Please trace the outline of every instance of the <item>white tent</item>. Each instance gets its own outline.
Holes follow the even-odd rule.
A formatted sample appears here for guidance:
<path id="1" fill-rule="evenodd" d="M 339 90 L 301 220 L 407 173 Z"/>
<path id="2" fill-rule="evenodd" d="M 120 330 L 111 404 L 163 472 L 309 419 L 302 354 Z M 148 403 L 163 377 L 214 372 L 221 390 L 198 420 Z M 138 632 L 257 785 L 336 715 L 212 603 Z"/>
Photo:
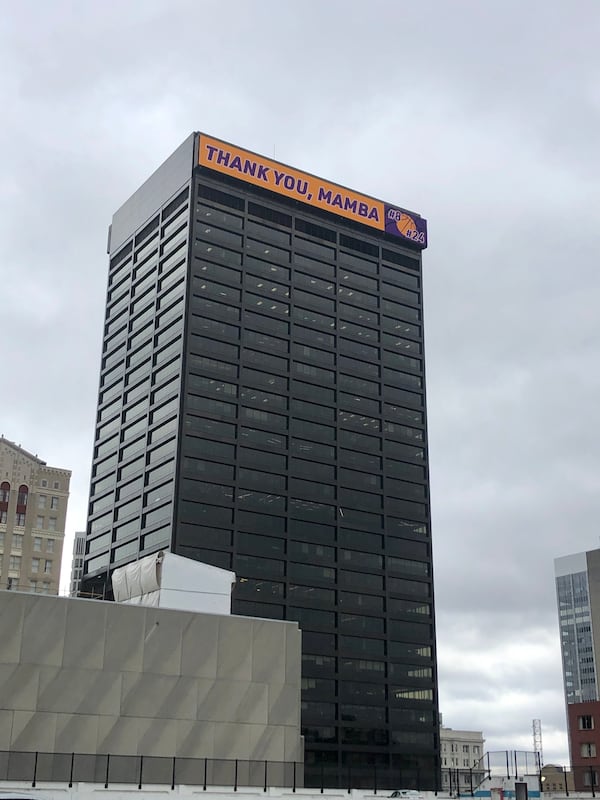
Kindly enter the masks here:
<path id="1" fill-rule="evenodd" d="M 235 573 L 176 555 L 166 551 L 162 551 L 116 569 L 112 576 L 114 599 L 118 602 L 205 613 L 231 614 L 231 591 L 236 579 Z"/>

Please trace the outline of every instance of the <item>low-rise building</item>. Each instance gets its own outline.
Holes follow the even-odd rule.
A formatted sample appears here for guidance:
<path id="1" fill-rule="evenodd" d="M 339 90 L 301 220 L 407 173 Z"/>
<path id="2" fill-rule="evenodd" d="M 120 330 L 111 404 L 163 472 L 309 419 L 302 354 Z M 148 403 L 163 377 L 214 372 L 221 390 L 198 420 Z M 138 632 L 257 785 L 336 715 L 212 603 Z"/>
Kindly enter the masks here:
<path id="1" fill-rule="evenodd" d="M 561 766 L 551 764 L 547 764 L 541 768 L 541 783 L 542 791 L 563 794 L 575 791 L 574 776 L 572 771 L 565 769 Z"/>
<path id="2" fill-rule="evenodd" d="M 61 563 L 71 472 L 67 470 L 48 466 L 46 462 L 0 435 L 0 588 L 57 595 L 59 588 Z"/>
<path id="3" fill-rule="evenodd" d="M 467 791 L 478 786 L 484 778 L 484 770 L 482 764 L 482 758 L 484 751 L 484 737 L 481 731 L 456 730 L 444 726 L 440 714 L 440 753 L 442 784 L 442 789 L 450 791 Z"/>

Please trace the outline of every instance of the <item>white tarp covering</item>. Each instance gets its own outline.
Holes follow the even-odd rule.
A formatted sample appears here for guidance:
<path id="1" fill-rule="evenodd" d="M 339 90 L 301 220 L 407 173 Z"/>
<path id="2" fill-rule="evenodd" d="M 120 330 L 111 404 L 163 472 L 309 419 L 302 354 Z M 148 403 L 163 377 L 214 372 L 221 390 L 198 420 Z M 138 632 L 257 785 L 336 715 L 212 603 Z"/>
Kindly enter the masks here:
<path id="1" fill-rule="evenodd" d="M 169 553 L 164 550 L 115 570 L 112 577 L 114 597 L 117 602 L 206 613 L 231 614 L 231 590 L 235 580 L 235 573 Z"/>
<path id="2" fill-rule="evenodd" d="M 112 577 L 114 599 L 118 602 L 126 602 L 154 592 L 160 589 L 160 580 L 161 566 L 164 555 L 162 551 L 115 570 Z"/>

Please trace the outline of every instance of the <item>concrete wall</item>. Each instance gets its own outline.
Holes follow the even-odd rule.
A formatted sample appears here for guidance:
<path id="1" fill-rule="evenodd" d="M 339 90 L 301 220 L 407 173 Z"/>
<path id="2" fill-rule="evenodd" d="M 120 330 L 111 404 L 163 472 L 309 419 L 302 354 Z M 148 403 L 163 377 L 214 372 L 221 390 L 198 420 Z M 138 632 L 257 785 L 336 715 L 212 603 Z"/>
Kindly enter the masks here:
<path id="1" fill-rule="evenodd" d="M 0 750 L 90 753 L 228 759 L 303 760 L 300 733 L 300 631 L 295 623 L 138 607 L 100 601 L 0 592 Z"/>

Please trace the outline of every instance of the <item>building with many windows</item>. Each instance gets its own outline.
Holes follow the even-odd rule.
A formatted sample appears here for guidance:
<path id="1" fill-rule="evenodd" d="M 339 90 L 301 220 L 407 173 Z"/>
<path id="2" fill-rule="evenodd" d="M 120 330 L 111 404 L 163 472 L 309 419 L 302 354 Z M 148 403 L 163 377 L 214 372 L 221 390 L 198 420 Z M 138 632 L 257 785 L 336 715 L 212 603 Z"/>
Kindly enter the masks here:
<path id="1" fill-rule="evenodd" d="M 442 788 L 447 791 L 458 792 L 468 792 L 478 787 L 485 775 L 484 765 L 482 759 L 484 752 L 484 740 L 482 731 L 457 730 L 443 726 L 440 714 L 440 745 Z"/>
<path id="2" fill-rule="evenodd" d="M 0 588 L 54 594 L 58 594 L 63 543 L 71 471 L 50 467 L 42 460 L 2 436 L 0 440 Z"/>
<path id="3" fill-rule="evenodd" d="M 555 559 L 555 573 L 564 687 L 567 715 L 570 755 L 576 791 L 591 787 L 592 782 L 597 786 L 600 769 L 600 704 L 598 692 L 598 674 L 600 635 L 600 548 Z"/>
<path id="4" fill-rule="evenodd" d="M 85 531 L 77 531 L 74 538 L 71 571 L 70 592 L 71 597 L 77 595 L 79 591 L 83 574 L 85 550 L 86 536 Z"/>
<path id="5" fill-rule="evenodd" d="M 110 573 L 119 566 L 162 548 L 236 572 L 233 613 L 298 621 L 303 631 L 302 713 L 307 784 L 368 785 L 435 788 L 440 777 L 423 344 L 421 253 L 426 244 L 426 223 L 420 216 L 198 133 L 192 134 L 114 215 L 109 235 L 109 270 L 82 591 L 110 597 Z"/>

